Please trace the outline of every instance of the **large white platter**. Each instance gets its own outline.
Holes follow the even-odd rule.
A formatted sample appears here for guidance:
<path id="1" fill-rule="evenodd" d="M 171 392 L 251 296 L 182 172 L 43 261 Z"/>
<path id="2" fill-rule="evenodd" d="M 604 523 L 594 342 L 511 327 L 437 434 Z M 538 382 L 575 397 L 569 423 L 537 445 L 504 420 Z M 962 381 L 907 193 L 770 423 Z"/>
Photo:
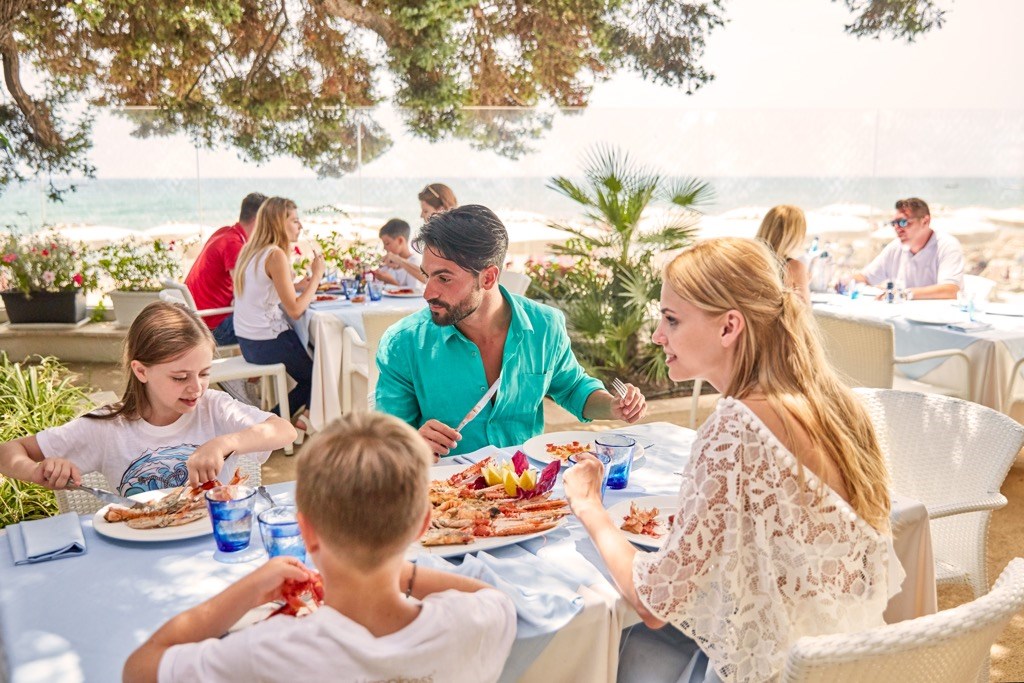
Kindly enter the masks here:
<path id="1" fill-rule="evenodd" d="M 921 324 L 938 325 L 943 325 L 960 322 L 963 322 L 966 316 L 961 313 L 947 309 L 937 309 L 933 310 L 929 310 L 908 312 L 904 314 L 904 318 L 909 321 Z"/>
<path id="2" fill-rule="evenodd" d="M 402 293 L 397 291 L 395 290 L 403 288 L 397 288 L 394 290 L 390 290 L 386 287 L 382 291 L 383 296 L 395 298 L 423 298 L 423 291 L 417 292 L 417 291 Z"/>
<path id="3" fill-rule="evenodd" d="M 547 534 L 559 528 L 564 521 L 564 517 L 558 525 L 550 529 L 535 533 L 511 536 L 502 536 L 475 538 L 473 542 L 466 544 L 425 547 L 418 540 L 409 546 L 405 554 L 408 559 L 427 554 L 443 557 L 456 557 L 475 552 L 489 550 L 515 544 Z M 470 466 L 471 465 L 440 465 L 430 468 L 430 480 L 446 479 Z M 500 460 L 502 456 L 495 454 L 495 459 Z"/>
<path id="4" fill-rule="evenodd" d="M 562 445 L 577 441 L 584 445 L 590 444 L 593 449 L 594 439 L 606 433 L 615 433 L 631 437 L 637 440 L 637 444 L 634 454 L 632 468 L 637 469 L 643 466 L 646 461 L 643 440 L 636 435 L 623 432 L 566 431 L 541 434 L 526 441 L 523 445 L 521 450 L 531 459 L 541 463 L 548 463 L 558 459 L 547 452 L 547 444 L 555 444 Z M 563 465 L 572 464 L 563 461 Z"/>
<path id="5" fill-rule="evenodd" d="M 674 496 L 640 496 L 628 500 L 622 501 L 607 509 L 616 527 L 620 527 L 630 510 L 630 503 L 635 501 L 639 507 L 646 508 L 657 507 L 659 511 L 657 518 L 660 523 L 658 530 L 663 534 L 657 538 L 651 536 L 632 533 L 623 531 L 627 538 L 636 545 L 654 549 L 660 548 L 669 530 L 668 516 L 678 513 L 678 498 Z"/>
<path id="6" fill-rule="evenodd" d="M 105 520 L 104 515 L 110 506 L 108 505 L 96 512 L 93 519 L 95 531 L 101 535 L 120 540 L 144 542 L 156 542 L 187 539 L 212 534 L 212 525 L 208 516 L 198 520 L 179 526 L 150 529 L 134 529 L 121 522 L 112 523 Z M 166 490 L 144 492 L 130 496 L 134 500 L 144 502 L 166 495 Z"/>
<path id="7" fill-rule="evenodd" d="M 984 305 L 983 313 L 994 315 L 1018 317 L 1024 317 L 1024 305 L 1018 303 L 1014 304 L 997 302 L 989 302 Z"/>

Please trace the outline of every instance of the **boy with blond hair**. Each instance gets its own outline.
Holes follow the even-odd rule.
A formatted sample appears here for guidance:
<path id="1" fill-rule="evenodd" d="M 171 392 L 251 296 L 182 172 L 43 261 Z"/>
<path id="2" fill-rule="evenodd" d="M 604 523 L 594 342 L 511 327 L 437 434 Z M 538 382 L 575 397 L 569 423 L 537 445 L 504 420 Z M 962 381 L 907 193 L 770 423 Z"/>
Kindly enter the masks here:
<path id="1" fill-rule="evenodd" d="M 304 447 L 297 464 L 296 501 L 300 528 L 310 557 L 322 574 L 325 604 L 306 617 L 277 616 L 220 639 L 251 608 L 282 597 L 284 582 L 309 580 L 311 574 L 296 558 L 276 557 L 218 595 L 170 620 L 127 659 L 124 681 L 285 681 L 497 681 L 515 637 L 515 609 L 509 597 L 474 579 L 417 567 L 404 559 L 404 550 L 422 534 L 431 521 L 428 488 L 431 452 L 415 430 L 394 417 L 378 413 L 358 413 L 331 424 Z"/>

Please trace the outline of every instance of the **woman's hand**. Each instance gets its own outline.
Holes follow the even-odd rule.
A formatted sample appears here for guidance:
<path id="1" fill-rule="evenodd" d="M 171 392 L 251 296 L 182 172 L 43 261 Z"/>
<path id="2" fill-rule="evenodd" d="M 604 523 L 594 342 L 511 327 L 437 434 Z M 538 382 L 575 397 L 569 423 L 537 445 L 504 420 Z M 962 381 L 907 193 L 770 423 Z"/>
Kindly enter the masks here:
<path id="1" fill-rule="evenodd" d="M 81 481 L 81 472 L 77 465 L 64 458 L 47 458 L 37 464 L 32 473 L 30 480 L 32 482 L 54 490 L 63 489 L 69 483 L 78 485 Z"/>
<path id="2" fill-rule="evenodd" d="M 315 253 L 311 266 L 312 276 L 312 281 L 318 285 L 320 281 L 321 281 L 326 270 L 326 262 L 322 253 Z"/>
<path id="3" fill-rule="evenodd" d="M 221 445 L 217 439 L 212 439 L 199 447 L 190 455 L 186 463 L 189 477 L 189 484 L 193 487 L 217 479 L 226 459 L 232 451 Z"/>
<path id="4" fill-rule="evenodd" d="M 626 393 L 625 397 L 614 400 L 611 407 L 613 418 L 623 420 L 631 424 L 636 422 L 646 416 L 647 410 L 647 406 L 645 398 L 638 388 L 631 384 L 625 384 L 626 389 Z"/>
<path id="5" fill-rule="evenodd" d="M 601 488 L 604 476 L 604 466 L 592 453 L 581 453 L 576 456 L 577 460 L 576 464 L 569 468 L 563 476 L 563 484 L 566 497 L 574 514 L 578 516 L 583 507 L 594 504 L 602 507 Z"/>

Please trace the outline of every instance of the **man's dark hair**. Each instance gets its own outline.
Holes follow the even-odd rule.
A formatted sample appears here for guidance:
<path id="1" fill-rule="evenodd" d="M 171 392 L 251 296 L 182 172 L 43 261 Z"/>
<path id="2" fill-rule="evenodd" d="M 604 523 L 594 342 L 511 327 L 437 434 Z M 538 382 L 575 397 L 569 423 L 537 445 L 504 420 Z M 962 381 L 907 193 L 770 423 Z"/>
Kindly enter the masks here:
<path id="1" fill-rule="evenodd" d="M 477 274 L 492 265 L 503 268 L 508 245 L 508 233 L 500 219 L 489 208 L 479 205 L 466 205 L 433 215 L 423 226 L 413 244 L 414 248 L 422 254 L 427 248 L 435 251 L 443 258 L 453 261 L 461 268 Z"/>
<path id="2" fill-rule="evenodd" d="M 408 241 L 412 232 L 410 226 L 405 220 L 394 218 L 387 221 L 379 231 L 379 237 L 383 238 L 386 236 L 394 238 L 403 237 Z"/>
<path id="3" fill-rule="evenodd" d="M 249 223 L 254 221 L 260 207 L 267 198 L 263 193 L 254 192 L 246 196 L 242 201 L 239 219 L 239 223 Z"/>
<path id="4" fill-rule="evenodd" d="M 930 216 L 930 211 L 926 202 L 919 198 L 910 198 L 906 199 L 900 199 L 896 201 L 895 206 L 896 210 L 905 210 L 913 216 L 916 217 Z"/>

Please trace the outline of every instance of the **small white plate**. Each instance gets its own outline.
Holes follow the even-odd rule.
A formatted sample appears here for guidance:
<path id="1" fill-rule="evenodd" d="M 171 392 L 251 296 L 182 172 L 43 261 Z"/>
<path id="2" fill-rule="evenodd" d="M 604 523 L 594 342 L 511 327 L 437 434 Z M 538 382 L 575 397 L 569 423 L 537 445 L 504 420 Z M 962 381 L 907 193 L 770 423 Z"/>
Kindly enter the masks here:
<path id="1" fill-rule="evenodd" d="M 1024 317 L 1024 305 L 1020 304 L 1013 304 L 997 302 L 989 302 L 981 305 L 984 307 L 981 312 L 988 314 L 995 315 L 1017 317 Z"/>
<path id="2" fill-rule="evenodd" d="M 933 311 L 917 311 L 905 313 L 903 316 L 906 320 L 920 324 L 937 325 L 945 325 L 959 322 L 963 322 L 966 316 L 964 314 L 945 310 L 935 310 Z"/>
<path id="3" fill-rule="evenodd" d="M 395 290 L 390 290 L 385 287 L 382 291 L 383 296 L 395 298 L 422 298 L 424 292 L 419 292 L 415 291 L 411 292 L 399 292 Z"/>
<path id="4" fill-rule="evenodd" d="M 212 524 L 208 516 L 183 525 L 150 529 L 136 529 L 129 527 L 123 522 L 108 522 L 103 518 L 110 505 L 106 505 L 94 514 L 93 522 L 95 531 L 101 535 L 120 540 L 146 542 L 156 542 L 187 539 L 212 534 Z M 139 493 L 128 497 L 134 500 L 144 502 L 165 496 L 168 490 L 158 490 Z"/>
<path id="5" fill-rule="evenodd" d="M 632 468 L 637 469 L 645 464 L 645 450 L 642 439 L 636 435 L 625 432 L 567 431 L 541 434 L 526 441 L 521 449 L 530 459 L 546 464 L 558 459 L 547 452 L 547 444 L 554 444 L 563 445 L 577 441 L 582 445 L 590 445 L 589 451 L 593 449 L 594 439 L 606 433 L 614 433 L 633 438 L 637 441 Z M 562 462 L 563 466 L 569 462 Z M 648 441 L 648 445 L 654 445 Z"/>
<path id="6" fill-rule="evenodd" d="M 445 558 L 461 556 L 467 554 L 512 545 L 553 532 L 561 527 L 564 522 L 564 516 L 556 526 L 548 530 L 527 534 L 508 536 L 497 536 L 476 538 L 470 543 L 466 544 L 435 546 L 423 546 L 418 540 L 408 547 L 405 554 L 406 559 L 412 559 L 419 555 L 429 554 Z M 430 470 L 430 480 L 447 479 L 453 475 L 466 469 L 472 465 L 435 465 Z M 500 459 L 495 455 L 496 460 Z"/>
<path id="7" fill-rule="evenodd" d="M 646 508 L 657 507 L 659 511 L 657 518 L 659 523 L 658 529 L 661 533 L 660 537 L 655 537 L 622 531 L 632 543 L 648 548 L 659 549 L 670 528 L 668 517 L 677 513 L 678 509 L 678 498 L 674 496 L 640 496 L 628 500 L 622 501 L 614 505 L 607 510 L 617 528 L 620 527 L 630 510 L 630 503 L 635 501 L 638 507 Z"/>

